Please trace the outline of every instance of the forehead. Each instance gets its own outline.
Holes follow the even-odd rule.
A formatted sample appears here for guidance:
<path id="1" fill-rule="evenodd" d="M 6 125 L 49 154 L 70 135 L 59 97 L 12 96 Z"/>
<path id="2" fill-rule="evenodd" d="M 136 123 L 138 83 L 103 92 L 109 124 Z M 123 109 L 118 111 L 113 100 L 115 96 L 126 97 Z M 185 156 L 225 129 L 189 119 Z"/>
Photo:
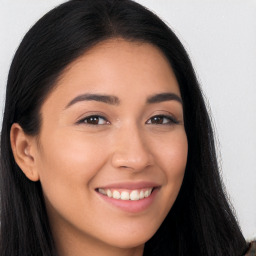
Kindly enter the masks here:
<path id="1" fill-rule="evenodd" d="M 130 93 L 136 96 L 140 97 L 147 94 L 155 94 L 161 92 L 165 92 L 172 91 L 180 96 L 179 87 L 177 81 L 169 62 L 163 53 L 156 47 L 148 43 L 136 42 L 129 42 L 122 39 L 112 39 L 101 42 L 86 52 L 70 64 L 63 72 L 52 94 L 65 94 L 71 97 L 75 97 L 75 94 L 81 94 L 86 92 L 95 93 L 105 93 L 114 95 L 119 94 L 125 96 Z"/>

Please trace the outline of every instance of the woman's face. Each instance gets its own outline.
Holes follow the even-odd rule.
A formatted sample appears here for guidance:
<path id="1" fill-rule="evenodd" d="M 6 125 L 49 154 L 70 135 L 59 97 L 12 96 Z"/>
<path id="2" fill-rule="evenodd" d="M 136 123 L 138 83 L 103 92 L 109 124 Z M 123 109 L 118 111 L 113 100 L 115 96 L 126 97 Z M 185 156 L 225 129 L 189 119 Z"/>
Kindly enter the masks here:
<path id="1" fill-rule="evenodd" d="M 56 87 L 41 107 L 42 125 L 38 139 L 39 143 L 35 157 L 36 169 L 39 174 L 50 222 L 59 251 L 65 251 L 66 246 L 77 247 L 73 253 L 78 252 L 81 244 L 93 251 L 98 246 L 106 248 L 128 248 L 141 247 L 157 230 L 173 205 L 182 183 L 187 159 L 187 138 L 184 128 L 183 111 L 179 88 L 173 72 L 164 55 L 154 46 L 144 43 L 127 42 L 121 39 L 115 39 L 100 43 L 71 64 L 65 71 L 58 82 Z"/>

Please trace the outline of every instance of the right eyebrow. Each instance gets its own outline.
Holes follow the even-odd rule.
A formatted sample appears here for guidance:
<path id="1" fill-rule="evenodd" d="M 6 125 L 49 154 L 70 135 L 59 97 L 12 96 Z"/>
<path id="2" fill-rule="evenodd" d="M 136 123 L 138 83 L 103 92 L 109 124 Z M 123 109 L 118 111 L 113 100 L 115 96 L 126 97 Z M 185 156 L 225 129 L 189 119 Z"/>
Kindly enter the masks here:
<path id="1" fill-rule="evenodd" d="M 120 103 L 120 99 L 119 101 L 118 97 L 111 95 L 98 94 L 94 94 L 86 93 L 87 94 L 82 94 L 77 96 L 69 102 L 65 108 L 67 109 L 69 107 L 79 102 L 84 101 L 96 101 L 101 102 L 112 105 L 119 105 Z"/>

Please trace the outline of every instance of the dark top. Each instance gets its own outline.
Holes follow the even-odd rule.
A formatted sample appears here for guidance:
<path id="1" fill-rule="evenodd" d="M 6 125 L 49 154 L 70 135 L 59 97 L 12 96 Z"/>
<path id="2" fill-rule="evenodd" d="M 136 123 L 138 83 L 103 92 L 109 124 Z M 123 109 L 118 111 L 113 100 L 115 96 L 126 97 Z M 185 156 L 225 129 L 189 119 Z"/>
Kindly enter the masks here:
<path id="1" fill-rule="evenodd" d="M 244 256 L 256 256 L 256 239 L 254 242 L 253 240 L 250 244 L 249 248 L 247 252 Z"/>

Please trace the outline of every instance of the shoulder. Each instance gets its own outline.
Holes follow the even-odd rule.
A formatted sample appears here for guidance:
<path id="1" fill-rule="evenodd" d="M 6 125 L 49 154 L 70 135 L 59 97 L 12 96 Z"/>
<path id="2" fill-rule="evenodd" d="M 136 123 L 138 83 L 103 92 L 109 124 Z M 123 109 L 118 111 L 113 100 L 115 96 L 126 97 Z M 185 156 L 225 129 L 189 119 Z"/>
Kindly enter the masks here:
<path id="1" fill-rule="evenodd" d="M 251 242 L 250 242 L 248 251 L 246 253 L 244 256 L 256 256 L 256 240 Z"/>

